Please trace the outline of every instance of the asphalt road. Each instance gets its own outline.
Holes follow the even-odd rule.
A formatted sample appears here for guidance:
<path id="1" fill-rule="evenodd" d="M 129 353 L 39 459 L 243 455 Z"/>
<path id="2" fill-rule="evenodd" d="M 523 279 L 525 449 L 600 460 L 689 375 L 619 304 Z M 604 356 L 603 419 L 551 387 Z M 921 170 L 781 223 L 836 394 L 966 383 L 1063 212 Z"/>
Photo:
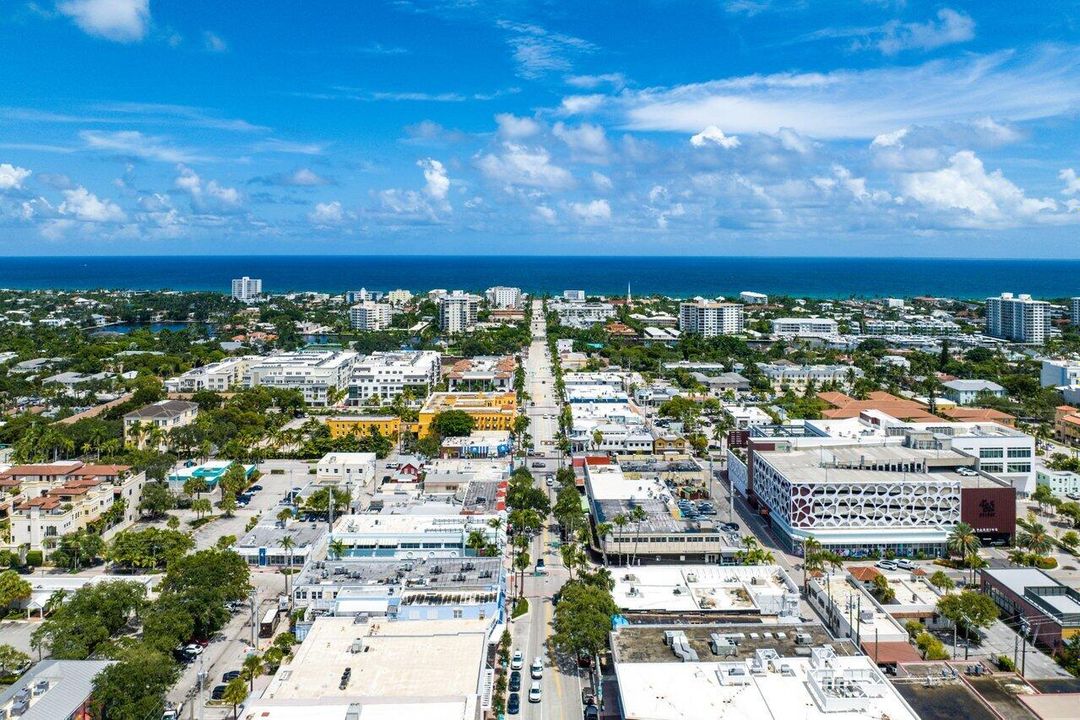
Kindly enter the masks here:
<path id="1" fill-rule="evenodd" d="M 521 649 L 525 657 L 525 667 L 522 672 L 521 717 L 533 720 L 568 720 L 581 717 L 581 687 L 588 682 L 580 678 L 574 661 L 554 656 L 547 648 L 553 614 L 552 597 L 570 576 L 564 568 L 555 542 L 558 538 L 558 527 L 551 521 L 535 539 L 530 554 L 533 560 L 544 558 L 547 575 L 537 576 L 526 574 L 524 592 L 530 603 L 529 613 L 512 622 L 513 649 Z M 536 455 L 527 460 L 539 487 L 546 487 L 545 478 L 558 468 L 558 453 L 554 445 L 559 408 L 554 393 L 551 359 L 548 355 L 542 306 L 539 300 L 533 302 L 532 339 L 525 362 L 526 385 L 533 402 L 527 408 Z M 540 657 L 544 665 L 541 703 L 528 703 L 528 691 L 532 681 L 529 676 L 529 666 L 535 657 Z M 541 462 L 544 467 L 533 467 Z"/>

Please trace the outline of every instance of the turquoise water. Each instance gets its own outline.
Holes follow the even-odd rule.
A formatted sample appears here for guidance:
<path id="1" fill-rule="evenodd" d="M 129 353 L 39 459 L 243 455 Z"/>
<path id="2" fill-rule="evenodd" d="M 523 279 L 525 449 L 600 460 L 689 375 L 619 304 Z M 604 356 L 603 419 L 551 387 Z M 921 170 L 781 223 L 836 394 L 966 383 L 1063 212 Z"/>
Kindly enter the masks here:
<path id="1" fill-rule="evenodd" d="M 306 290 L 333 293 L 364 287 L 377 290 L 403 288 L 421 292 L 436 288 L 482 290 L 493 285 L 514 285 L 532 293 L 559 293 L 565 289 L 582 289 L 594 294 L 625 295 L 628 283 L 633 294 L 729 296 L 743 290 L 827 298 L 931 295 L 981 299 L 1004 291 L 1027 292 L 1039 297 L 1080 296 L 1080 260 L 991 260 L 874 258 L 639 257 L 365 256 L 201 256 L 197 257 L 140 257 L 0 258 L 0 287 L 27 289 L 61 288 L 159 289 L 229 291 L 231 278 L 246 275 L 262 279 L 265 292 L 276 293 Z"/>

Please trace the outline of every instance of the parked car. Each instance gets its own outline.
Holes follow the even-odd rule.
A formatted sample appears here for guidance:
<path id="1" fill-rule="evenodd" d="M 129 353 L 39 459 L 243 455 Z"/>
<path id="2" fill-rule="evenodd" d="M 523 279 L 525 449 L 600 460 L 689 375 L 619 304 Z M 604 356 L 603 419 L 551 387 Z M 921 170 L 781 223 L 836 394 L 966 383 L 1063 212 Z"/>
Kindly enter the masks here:
<path id="1" fill-rule="evenodd" d="M 506 706 L 507 714 L 512 715 L 517 715 L 520 710 L 520 695 L 516 692 L 511 692 L 508 697 Z"/>
<path id="2" fill-rule="evenodd" d="M 584 687 L 582 690 L 582 702 L 583 706 L 595 705 L 596 701 L 595 692 L 592 687 Z"/>
<path id="3" fill-rule="evenodd" d="M 539 681 L 534 681 L 530 687 L 529 696 L 529 703 L 539 703 L 541 700 L 541 685 Z"/>
<path id="4" fill-rule="evenodd" d="M 875 566 L 881 569 L 888 570 L 896 570 L 898 566 L 895 561 L 889 560 L 880 560 L 875 563 Z"/>
<path id="5" fill-rule="evenodd" d="M 543 664 L 540 658 L 536 657 L 533 662 L 530 669 L 531 678 L 535 680 L 541 679 L 543 675 Z"/>
<path id="6" fill-rule="evenodd" d="M 223 673 L 222 678 L 222 682 L 226 684 L 232 680 L 240 677 L 240 671 L 236 670 L 231 670 Z"/>
<path id="7" fill-rule="evenodd" d="M 739 524 L 734 522 L 727 522 L 722 525 L 723 529 L 729 532 L 739 532 L 741 528 Z"/>
<path id="8" fill-rule="evenodd" d="M 521 670 L 523 666 L 523 654 L 521 650 L 515 650 L 512 656 L 510 666 L 512 670 Z"/>
<path id="9" fill-rule="evenodd" d="M 520 691 L 521 685 L 521 672 L 516 670 L 511 672 L 509 680 L 508 689 L 512 692 L 516 692 Z"/>
<path id="10" fill-rule="evenodd" d="M 248 492 L 256 492 L 264 490 L 263 486 L 259 485 L 260 484 L 256 484 L 254 485 L 253 485 L 248 488 Z"/>
<path id="11" fill-rule="evenodd" d="M 549 476 L 548 476 L 545 481 L 546 486 L 551 487 L 554 485 L 554 481 L 553 477 Z"/>
<path id="12" fill-rule="evenodd" d="M 226 685 L 217 685 L 212 690 L 210 699 L 213 700 L 218 701 L 222 700 L 226 690 Z"/>
<path id="13" fill-rule="evenodd" d="M 895 564 L 898 568 L 908 570 L 913 570 L 917 567 L 912 561 L 905 558 L 895 560 Z"/>
<path id="14" fill-rule="evenodd" d="M 531 463 L 531 467 L 536 468 L 541 468 L 545 467 L 545 463 L 542 461 L 535 461 Z"/>

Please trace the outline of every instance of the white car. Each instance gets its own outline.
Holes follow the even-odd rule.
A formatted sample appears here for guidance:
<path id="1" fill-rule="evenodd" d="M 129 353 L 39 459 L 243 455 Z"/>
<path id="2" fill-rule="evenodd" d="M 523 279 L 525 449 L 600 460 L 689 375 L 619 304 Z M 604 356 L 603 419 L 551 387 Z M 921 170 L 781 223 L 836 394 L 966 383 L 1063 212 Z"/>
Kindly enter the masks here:
<path id="1" fill-rule="evenodd" d="M 538 657 L 534 659 L 530 669 L 531 678 L 535 680 L 541 679 L 543 675 L 543 665 L 541 659 Z"/>
<path id="2" fill-rule="evenodd" d="M 530 703 L 539 703 L 541 700 L 541 686 L 540 682 L 533 682 L 530 688 L 528 698 Z"/>
<path id="3" fill-rule="evenodd" d="M 523 654 L 521 650 L 515 650 L 512 656 L 510 667 L 511 667 L 511 670 L 521 670 L 523 666 Z"/>
<path id="4" fill-rule="evenodd" d="M 889 560 L 880 560 L 875 563 L 876 567 L 886 570 L 896 570 L 898 566 L 896 562 Z"/>
<path id="5" fill-rule="evenodd" d="M 913 570 L 917 567 L 912 561 L 904 558 L 895 560 L 895 564 L 898 568 L 908 570 Z"/>

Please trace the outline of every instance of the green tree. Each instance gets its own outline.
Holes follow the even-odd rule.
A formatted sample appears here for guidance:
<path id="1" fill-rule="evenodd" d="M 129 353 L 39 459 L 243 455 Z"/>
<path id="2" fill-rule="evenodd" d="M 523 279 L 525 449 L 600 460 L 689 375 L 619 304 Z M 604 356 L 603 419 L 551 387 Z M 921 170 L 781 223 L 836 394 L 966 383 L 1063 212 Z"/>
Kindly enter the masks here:
<path id="1" fill-rule="evenodd" d="M 171 563 L 160 586 L 161 593 L 176 596 L 194 620 L 194 634 L 206 638 L 224 626 L 231 616 L 225 605 L 228 601 L 240 601 L 245 599 L 250 589 L 250 570 L 245 560 L 233 551 L 214 548 L 200 551 L 178 558 Z"/>
<path id="2" fill-rule="evenodd" d="M 231 493 L 223 492 L 221 499 L 219 503 L 219 507 L 226 518 L 230 518 L 234 516 L 235 511 L 237 507 L 237 501 L 235 496 Z"/>
<path id="3" fill-rule="evenodd" d="M 179 597 L 175 595 L 165 595 L 153 603 L 144 615 L 142 634 L 144 644 L 162 653 L 170 653 L 172 649 L 187 641 L 194 634 L 194 620 Z"/>
<path id="4" fill-rule="evenodd" d="M 139 530 L 128 530 L 118 533 L 109 544 L 108 557 L 112 563 L 128 569 L 146 570 L 165 567 L 169 563 L 182 556 L 195 547 L 194 539 L 188 534 L 174 530 L 150 527 Z"/>
<path id="5" fill-rule="evenodd" d="M 962 522 L 957 524 L 947 537 L 946 546 L 950 554 L 960 557 L 961 561 L 968 563 L 971 567 L 972 584 L 974 584 L 976 566 L 971 557 L 978 558 L 978 552 L 981 547 L 981 542 L 974 530 L 969 524 Z"/>
<path id="6" fill-rule="evenodd" d="M 222 699 L 233 707 L 233 714 L 234 720 L 238 720 L 238 708 L 246 699 L 249 691 L 245 685 L 243 678 L 237 677 L 230 681 L 226 686 Z"/>
<path id="7" fill-rule="evenodd" d="M 329 542 L 328 547 L 329 555 L 335 560 L 340 560 L 346 554 L 346 547 L 344 542 L 340 538 L 335 538 Z"/>
<path id="8" fill-rule="evenodd" d="M 1017 534 L 1016 543 L 1019 547 L 1025 548 L 1040 557 L 1048 554 L 1054 548 L 1054 541 L 1046 527 L 1041 523 L 1030 523 L 1026 529 L 1021 531 Z"/>
<path id="9" fill-rule="evenodd" d="M 14 570 L 6 570 L 0 573 L 0 608 L 9 609 L 15 604 L 28 600 L 32 593 L 32 585 L 25 580 Z"/>
<path id="10" fill-rule="evenodd" d="M 66 567 L 74 572 L 82 567 L 93 563 L 104 554 L 105 543 L 99 534 L 88 529 L 81 529 L 73 533 L 61 536 L 57 548 L 51 556 L 52 563 L 59 567 Z"/>
<path id="11" fill-rule="evenodd" d="M 199 498 L 192 501 L 191 509 L 195 512 L 197 520 L 202 518 L 202 517 L 212 513 L 213 507 L 209 498 Z"/>
<path id="12" fill-rule="evenodd" d="M 85 659 L 99 650 L 103 644 L 127 626 L 145 606 L 146 589 L 142 584 L 130 581 L 102 581 L 84 586 L 69 595 L 67 601 L 42 621 L 32 634 L 32 645 L 36 647 L 48 646 L 53 657 L 60 659 Z"/>
<path id="13" fill-rule="evenodd" d="M 930 585 L 931 584 L 947 593 L 954 589 L 956 584 L 950 576 L 941 570 L 936 570 L 929 578 Z"/>
<path id="14" fill-rule="evenodd" d="M 937 606 L 938 612 L 944 617 L 965 630 L 969 629 L 989 627 L 999 616 L 999 609 L 993 599 L 986 595 L 974 590 L 965 590 L 959 593 L 948 594 L 939 600 Z"/>
<path id="15" fill-rule="evenodd" d="M 30 662 L 30 657 L 9 644 L 0 644 L 0 676 L 8 676 L 20 670 Z"/>
<path id="16" fill-rule="evenodd" d="M 475 426 L 475 420 L 471 415 L 461 410 L 448 410 L 436 414 L 431 422 L 431 429 L 442 438 L 467 436 L 471 434 Z"/>
<path id="17" fill-rule="evenodd" d="M 264 662 L 258 655 L 252 654 L 245 657 L 241 671 L 241 677 L 249 683 L 249 691 L 253 691 L 253 685 L 254 679 L 260 675 L 264 667 Z"/>
<path id="18" fill-rule="evenodd" d="M 394 441 L 381 433 L 377 427 L 373 426 L 368 428 L 368 433 L 359 439 L 359 451 L 374 453 L 378 459 L 382 459 L 387 458 L 394 449 Z"/>
<path id="19" fill-rule="evenodd" d="M 94 678 L 91 696 L 91 713 L 95 720 L 144 720 L 161 714 L 167 692 L 179 676 L 179 671 L 175 662 L 166 654 L 143 645 L 135 644 L 119 650 L 115 655 L 118 662 L 104 669 Z"/>
<path id="20" fill-rule="evenodd" d="M 175 499 L 165 482 L 150 482 L 144 486 L 141 500 L 138 508 L 141 513 L 152 518 L 160 518 L 169 510 L 173 509 L 176 505 Z"/>
<path id="21" fill-rule="evenodd" d="M 593 657 L 605 650 L 613 616 L 618 613 L 618 609 L 609 592 L 599 587 L 576 582 L 564 584 L 554 613 L 552 641 L 556 648 L 573 657 L 585 656 Z"/>

